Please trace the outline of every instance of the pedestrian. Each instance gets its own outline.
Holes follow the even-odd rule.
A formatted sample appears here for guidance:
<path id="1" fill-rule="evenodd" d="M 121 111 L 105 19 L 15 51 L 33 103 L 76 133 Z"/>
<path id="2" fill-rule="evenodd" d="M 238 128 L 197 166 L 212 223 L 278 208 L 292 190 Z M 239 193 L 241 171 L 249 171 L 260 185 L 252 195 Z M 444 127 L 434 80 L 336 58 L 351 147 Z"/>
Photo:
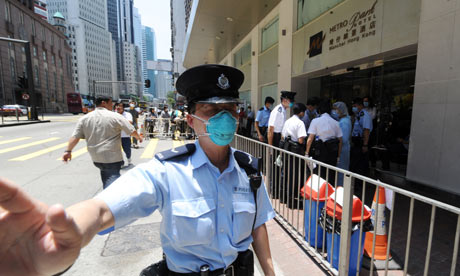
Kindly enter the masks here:
<path id="1" fill-rule="evenodd" d="M 138 128 L 138 123 L 139 113 L 136 109 L 136 103 L 135 101 L 131 101 L 129 105 L 129 111 L 133 118 L 133 125 L 137 131 Z M 133 141 L 132 146 L 137 149 L 138 147 L 138 142 L 136 138 L 136 137 L 133 136 Z"/>
<path id="2" fill-rule="evenodd" d="M 140 275 L 202 275 L 201 270 L 210 275 L 254 275 L 254 264 L 252 252 L 249 248 L 251 243 L 265 275 L 274 275 L 273 266 L 265 223 L 275 216 L 265 186 L 257 172 L 257 160 L 248 154 L 235 150 L 229 146 L 236 132 L 238 91 L 244 79 L 243 73 L 235 68 L 222 65 L 202 65 L 187 70 L 178 79 L 176 85 L 178 92 L 185 96 L 190 110 L 187 120 L 199 137 L 196 142 L 158 154 L 148 163 L 137 166 L 120 177 L 115 183 L 92 199 L 76 204 L 64 210 L 62 206 L 48 206 L 31 198 L 20 187 L 0 179 L 0 198 L 12 198 L 0 205 L 0 221 L 7 219 L 11 222 L 1 228 L 10 235 L 0 235 L 0 252 L 4 252 L 0 261 L 0 271 L 7 275 L 48 275 L 63 271 L 74 263 L 82 247 L 88 244 L 95 235 L 102 230 L 109 231 L 126 225 L 138 218 L 146 216 L 158 209 L 163 217 L 160 233 L 164 259 L 144 270 Z"/>
<path id="3" fill-rule="evenodd" d="M 307 100 L 307 104 L 306 105 L 307 109 L 303 118 L 302 119 L 303 123 L 304 122 L 306 130 L 308 130 L 312 120 L 318 117 L 319 115 L 317 111 L 318 105 L 320 101 L 319 98 L 315 97 L 312 97 Z"/>
<path id="4" fill-rule="evenodd" d="M 337 168 L 338 167 L 345 170 L 349 170 L 350 156 L 350 143 L 352 126 L 350 117 L 348 114 L 348 108 L 344 102 L 337 102 L 333 104 L 332 117 L 336 117 L 339 122 L 340 129 L 342 130 L 342 146 L 339 160 L 337 164 Z M 343 186 L 343 173 L 338 173 L 338 177 L 337 184 L 339 186 Z"/>
<path id="5" fill-rule="evenodd" d="M 306 151 L 306 155 L 312 157 L 316 160 L 334 166 L 336 166 L 340 156 L 342 144 L 342 137 L 343 135 L 338 122 L 330 116 L 331 110 L 330 100 L 324 99 L 318 104 L 318 109 L 320 116 L 312 120 L 312 121 L 308 130 L 308 135 Z M 320 175 L 324 179 L 328 180 L 331 183 L 335 183 L 335 174 L 333 170 L 329 170 L 329 178 L 327 178 L 327 168 L 323 167 L 319 172 L 317 167 L 314 172 Z"/>
<path id="6" fill-rule="evenodd" d="M 142 139 L 132 125 L 121 115 L 112 111 L 112 98 L 105 96 L 101 96 L 96 99 L 96 109 L 92 112 L 80 118 L 68 143 L 68 145 L 63 157 L 64 162 L 70 161 L 72 157 L 72 149 L 76 146 L 80 139 L 85 139 L 87 144 L 88 151 L 94 164 L 100 171 L 104 189 L 106 188 L 120 176 L 120 169 L 123 164 L 123 158 L 121 150 L 121 132 L 122 130 L 137 138 L 142 142 Z"/>
<path id="7" fill-rule="evenodd" d="M 169 112 L 168 111 L 168 107 L 166 104 L 163 108 L 163 110 L 160 115 L 161 121 L 161 123 L 163 127 L 163 135 L 168 135 L 169 133 L 169 129 L 171 116 Z"/>
<path id="8" fill-rule="evenodd" d="M 128 165 L 132 165 L 131 154 L 131 139 L 130 134 L 122 130 L 121 135 L 121 140 L 122 148 L 125 153 L 126 157 L 128 161 Z M 116 112 L 117 112 L 123 116 L 124 118 L 128 120 L 131 125 L 133 123 L 133 119 L 131 113 L 125 111 L 124 108 L 124 104 L 120 102 L 116 104 Z"/>
<path id="9" fill-rule="evenodd" d="M 255 116 L 253 111 L 252 110 L 251 106 L 248 106 L 247 118 L 245 119 L 247 120 L 246 125 L 246 135 L 244 136 L 251 138 L 252 136 L 252 127 L 254 122 Z"/>
<path id="10" fill-rule="evenodd" d="M 353 101 L 353 105 L 352 109 L 354 114 L 354 118 L 352 134 L 352 142 L 350 156 L 350 171 L 360 174 L 364 176 L 368 176 L 369 164 L 369 139 L 373 128 L 372 117 L 364 108 L 363 102 L 362 98 L 355 98 Z M 355 180 L 355 195 L 361 196 L 361 181 Z"/>
<path id="11" fill-rule="evenodd" d="M 271 108 L 275 101 L 272 97 L 268 96 L 269 97 L 266 97 L 264 102 L 264 106 L 260 108 L 257 114 L 255 121 L 255 129 L 257 133 L 259 141 L 262 142 L 267 142 L 267 131 L 268 123 L 271 111 Z"/>
<path id="12" fill-rule="evenodd" d="M 285 91 L 281 91 L 281 95 L 280 99 L 281 103 L 278 105 L 271 111 L 268 124 L 268 143 L 273 146 L 279 147 L 279 143 L 281 138 L 281 132 L 283 127 L 286 120 L 286 109 L 291 108 L 294 104 L 294 99 L 297 92 Z"/>
<path id="13" fill-rule="evenodd" d="M 293 116 L 286 121 L 283 127 L 282 134 L 282 144 L 284 144 L 284 149 L 299 155 L 304 155 L 305 151 L 305 140 L 307 135 L 304 123 L 301 120 L 305 114 L 306 106 L 301 103 L 295 103 L 293 107 Z M 301 201 L 299 197 L 299 187 L 302 183 L 303 179 L 303 169 L 299 171 L 299 167 L 303 168 L 303 163 L 299 158 L 288 154 L 288 160 L 285 160 L 284 164 L 285 164 L 284 168 L 288 167 L 288 172 L 285 176 L 284 183 L 284 194 L 283 201 L 287 203 L 288 208 L 300 208 Z"/>

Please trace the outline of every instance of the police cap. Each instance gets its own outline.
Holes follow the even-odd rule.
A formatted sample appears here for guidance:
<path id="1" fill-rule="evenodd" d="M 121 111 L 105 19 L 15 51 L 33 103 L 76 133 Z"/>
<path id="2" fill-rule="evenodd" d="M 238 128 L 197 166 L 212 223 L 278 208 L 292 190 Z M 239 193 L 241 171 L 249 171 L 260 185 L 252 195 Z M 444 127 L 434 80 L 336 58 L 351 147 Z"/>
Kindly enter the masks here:
<path id="1" fill-rule="evenodd" d="M 290 100 L 293 101 L 294 101 L 294 100 L 296 93 L 297 92 L 287 91 L 281 91 L 281 98 L 285 98 Z"/>
<path id="2" fill-rule="evenodd" d="M 239 70 L 233 67 L 215 64 L 208 64 L 194 67 L 187 70 L 179 77 L 176 83 L 177 92 L 186 97 L 187 103 L 211 103 L 215 104 L 222 103 L 239 103 L 239 94 L 238 90 L 244 81 L 244 74 Z"/>

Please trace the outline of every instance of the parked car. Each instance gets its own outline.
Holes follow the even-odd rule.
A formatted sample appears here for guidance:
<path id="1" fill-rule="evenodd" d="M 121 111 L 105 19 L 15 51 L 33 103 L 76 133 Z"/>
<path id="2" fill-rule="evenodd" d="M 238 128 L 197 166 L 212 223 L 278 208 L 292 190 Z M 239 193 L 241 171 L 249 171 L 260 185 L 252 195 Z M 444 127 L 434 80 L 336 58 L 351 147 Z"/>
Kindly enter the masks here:
<path id="1" fill-rule="evenodd" d="M 20 105 L 4 105 L 0 111 L 3 116 L 16 116 L 16 109 L 19 116 L 27 115 L 28 111 L 26 106 Z"/>

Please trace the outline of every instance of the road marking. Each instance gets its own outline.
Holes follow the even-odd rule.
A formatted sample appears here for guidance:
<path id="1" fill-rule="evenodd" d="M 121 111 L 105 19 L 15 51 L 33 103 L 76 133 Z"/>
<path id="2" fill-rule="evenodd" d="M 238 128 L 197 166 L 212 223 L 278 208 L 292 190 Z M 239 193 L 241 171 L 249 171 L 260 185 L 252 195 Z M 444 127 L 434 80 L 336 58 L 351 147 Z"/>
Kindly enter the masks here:
<path id="1" fill-rule="evenodd" d="M 158 144 L 158 140 L 156 137 L 155 139 L 151 139 L 148 145 L 144 151 L 140 158 L 145 159 L 149 159 L 153 158 L 157 144 Z"/>
<path id="2" fill-rule="evenodd" d="M 50 138 L 34 142 L 18 146 L 4 149 L 2 150 L 0 150 L 0 154 L 13 151 L 16 150 L 33 146 L 41 144 L 48 142 L 53 141 L 60 139 L 59 137 L 54 137 Z"/>
<path id="3" fill-rule="evenodd" d="M 2 141 L 0 141 L 0 145 L 9 143 L 13 143 L 14 142 L 26 140 L 31 138 L 33 137 L 22 137 L 20 138 L 14 139 Z"/>
<path id="4" fill-rule="evenodd" d="M 28 154 L 18 157 L 8 160 L 11 161 L 23 161 L 31 159 L 47 153 L 51 152 L 60 148 L 66 147 L 68 143 L 66 142 L 51 147 L 40 150 L 39 151 Z"/>
<path id="5" fill-rule="evenodd" d="M 87 154 L 87 147 L 83 147 L 85 148 L 82 148 L 72 153 L 72 159 L 74 159 L 81 155 L 85 154 L 86 152 Z M 61 161 L 62 161 L 62 159 L 63 161 L 62 156 L 55 160 Z"/>

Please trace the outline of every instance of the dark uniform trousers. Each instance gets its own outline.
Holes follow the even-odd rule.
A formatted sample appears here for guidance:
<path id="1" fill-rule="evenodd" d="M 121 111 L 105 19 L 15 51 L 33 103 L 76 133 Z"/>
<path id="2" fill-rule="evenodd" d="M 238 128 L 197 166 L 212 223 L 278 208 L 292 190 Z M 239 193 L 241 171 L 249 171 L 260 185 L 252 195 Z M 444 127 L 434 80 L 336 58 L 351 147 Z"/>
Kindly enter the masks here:
<path id="1" fill-rule="evenodd" d="M 292 155 L 285 155 L 286 158 L 283 159 L 283 168 L 284 172 L 283 177 L 283 186 L 281 190 L 281 201 L 287 204 L 288 208 L 299 209 L 303 207 L 303 201 L 299 200 L 299 187 L 302 186 L 304 179 L 305 164 L 304 160 Z M 280 142 L 280 147 L 291 152 L 298 154 L 303 156 L 305 152 L 305 144 L 300 144 L 297 142 L 291 140 L 289 136 L 285 140 Z"/>
<path id="2" fill-rule="evenodd" d="M 280 184 L 283 177 L 283 172 L 281 168 L 277 165 L 275 164 L 277 159 L 280 154 L 282 159 L 284 154 L 280 151 L 276 150 L 273 150 L 273 154 L 272 154 L 270 159 L 270 163 L 272 167 L 272 171 L 271 194 L 274 199 L 280 198 L 280 192 L 282 188 Z M 279 148 L 280 146 L 281 137 L 281 133 L 278 133 L 274 132 L 273 137 L 273 146 Z"/>
<path id="3" fill-rule="evenodd" d="M 363 141 L 362 137 L 352 137 L 352 144 L 350 154 L 350 171 L 364 176 L 368 176 L 369 168 L 369 151 L 365 152 L 362 151 L 363 145 Z M 362 180 L 355 179 L 354 189 L 355 191 L 355 195 L 361 198 L 362 190 Z"/>
<path id="4" fill-rule="evenodd" d="M 333 138 L 324 142 L 321 140 L 316 140 L 313 145 L 313 153 L 312 155 L 313 159 L 320 161 L 329 165 L 335 166 L 337 165 L 337 161 L 339 146 L 339 142 L 340 142 L 338 138 Z M 326 180 L 330 183 L 334 185 L 335 183 L 335 173 L 333 170 L 329 170 L 329 174 L 327 168 L 318 166 L 313 172 L 320 175 L 320 177 Z"/>

